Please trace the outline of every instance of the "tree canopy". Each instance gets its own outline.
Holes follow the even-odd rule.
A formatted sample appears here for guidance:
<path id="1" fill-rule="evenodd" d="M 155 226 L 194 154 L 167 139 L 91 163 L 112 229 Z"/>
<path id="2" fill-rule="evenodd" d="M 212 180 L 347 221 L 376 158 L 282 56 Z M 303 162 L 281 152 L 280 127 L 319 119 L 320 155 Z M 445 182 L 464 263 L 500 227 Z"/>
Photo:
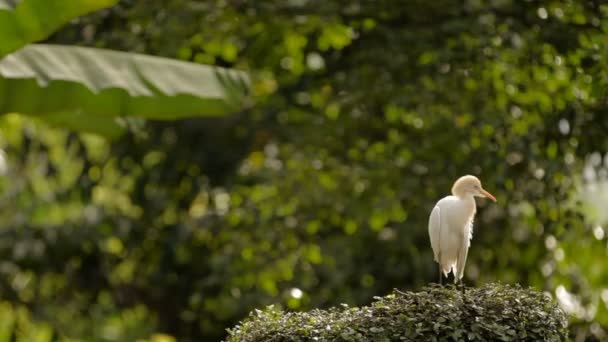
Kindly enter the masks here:
<path id="1" fill-rule="evenodd" d="M 570 333 L 575 338 L 606 339 L 608 326 L 608 271 L 603 265 L 607 250 L 605 205 L 608 176 L 608 42 L 608 7 L 600 1 L 371 1 L 247 1 L 125 0 L 113 7 L 78 19 L 51 36 L 46 43 L 69 44 L 142 53 L 250 71 L 254 105 L 233 115 L 175 121 L 129 121 L 129 133 L 113 143 L 95 136 L 52 128 L 37 120 L 10 114 L 0 118 L 0 147 L 6 152 L 7 170 L 0 183 L 0 292 L 12 312 L 25 312 L 57 337 L 127 340 L 176 337 L 179 341 L 219 340 L 252 310 L 271 304 L 291 310 L 367 304 L 374 295 L 386 295 L 394 288 L 417 289 L 437 278 L 426 227 L 431 206 L 448 192 L 453 181 L 463 174 L 476 174 L 498 199 L 498 205 L 486 206 L 481 200 L 464 280 L 471 287 L 497 281 L 531 286 L 554 297 L 570 316 Z"/>

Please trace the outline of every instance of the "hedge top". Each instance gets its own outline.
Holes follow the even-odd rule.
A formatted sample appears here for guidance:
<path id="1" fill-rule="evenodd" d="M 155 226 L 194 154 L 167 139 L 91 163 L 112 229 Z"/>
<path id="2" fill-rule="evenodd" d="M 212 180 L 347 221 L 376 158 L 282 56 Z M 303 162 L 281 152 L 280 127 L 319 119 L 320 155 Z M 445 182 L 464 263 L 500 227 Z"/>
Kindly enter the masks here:
<path id="1" fill-rule="evenodd" d="M 565 313 L 547 296 L 531 289 L 501 284 L 488 284 L 480 288 L 467 288 L 464 295 L 453 286 L 446 287 L 430 286 L 417 293 L 396 291 L 384 297 L 375 297 L 376 301 L 369 306 L 358 308 L 345 306 L 323 310 L 316 309 L 309 312 L 283 312 L 271 306 L 263 310 L 256 310 L 246 319 L 230 331 L 227 341 L 237 342 L 282 341 L 497 341 L 562 341 L 567 339 L 567 319 Z"/>

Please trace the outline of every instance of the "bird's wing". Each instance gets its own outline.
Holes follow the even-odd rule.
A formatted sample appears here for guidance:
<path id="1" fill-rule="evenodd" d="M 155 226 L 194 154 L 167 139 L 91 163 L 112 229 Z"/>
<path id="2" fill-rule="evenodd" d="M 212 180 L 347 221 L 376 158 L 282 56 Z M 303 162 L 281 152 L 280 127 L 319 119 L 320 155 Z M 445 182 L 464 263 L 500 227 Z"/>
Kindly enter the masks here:
<path id="1" fill-rule="evenodd" d="M 439 255 L 441 251 L 440 243 L 441 227 L 441 210 L 439 206 L 435 206 L 432 211 L 429 218 L 429 223 L 428 227 L 431 244 L 432 249 L 434 253 L 434 258 L 436 262 L 440 263 Z"/>
<path id="2" fill-rule="evenodd" d="M 473 222 L 471 219 L 467 224 L 463 233 L 462 238 L 461 244 L 458 252 L 457 269 L 455 276 L 455 281 L 461 279 L 463 277 L 471 238 L 472 238 Z"/>

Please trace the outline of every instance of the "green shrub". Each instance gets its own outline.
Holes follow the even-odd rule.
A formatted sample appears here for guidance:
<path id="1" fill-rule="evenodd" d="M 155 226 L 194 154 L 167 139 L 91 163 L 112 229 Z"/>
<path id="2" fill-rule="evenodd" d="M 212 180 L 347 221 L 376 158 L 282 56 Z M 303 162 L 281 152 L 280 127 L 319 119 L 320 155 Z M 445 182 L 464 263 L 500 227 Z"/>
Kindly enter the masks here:
<path id="1" fill-rule="evenodd" d="M 563 311 L 548 297 L 534 290 L 499 284 L 489 284 L 479 288 L 467 288 L 465 294 L 453 286 L 446 287 L 430 286 L 417 293 L 404 293 L 397 291 L 384 297 L 375 297 L 376 301 L 369 307 L 352 308 L 345 305 L 341 308 L 332 308 L 328 310 L 313 310 L 309 312 L 283 312 L 271 306 L 264 310 L 256 310 L 245 320 L 229 331 L 228 341 L 237 342 L 280 341 L 550 341 L 562 341 L 567 339 L 567 319 Z"/>

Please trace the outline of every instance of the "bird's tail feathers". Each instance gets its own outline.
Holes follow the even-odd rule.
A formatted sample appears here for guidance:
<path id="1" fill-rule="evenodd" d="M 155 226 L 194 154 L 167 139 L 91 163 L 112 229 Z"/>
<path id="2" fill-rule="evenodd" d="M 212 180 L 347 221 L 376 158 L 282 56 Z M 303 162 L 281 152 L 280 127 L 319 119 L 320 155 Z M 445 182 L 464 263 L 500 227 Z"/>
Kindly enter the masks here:
<path id="1" fill-rule="evenodd" d="M 453 265 L 446 264 L 442 264 L 442 271 L 445 277 L 447 278 L 449 273 L 453 270 L 455 266 Z"/>

